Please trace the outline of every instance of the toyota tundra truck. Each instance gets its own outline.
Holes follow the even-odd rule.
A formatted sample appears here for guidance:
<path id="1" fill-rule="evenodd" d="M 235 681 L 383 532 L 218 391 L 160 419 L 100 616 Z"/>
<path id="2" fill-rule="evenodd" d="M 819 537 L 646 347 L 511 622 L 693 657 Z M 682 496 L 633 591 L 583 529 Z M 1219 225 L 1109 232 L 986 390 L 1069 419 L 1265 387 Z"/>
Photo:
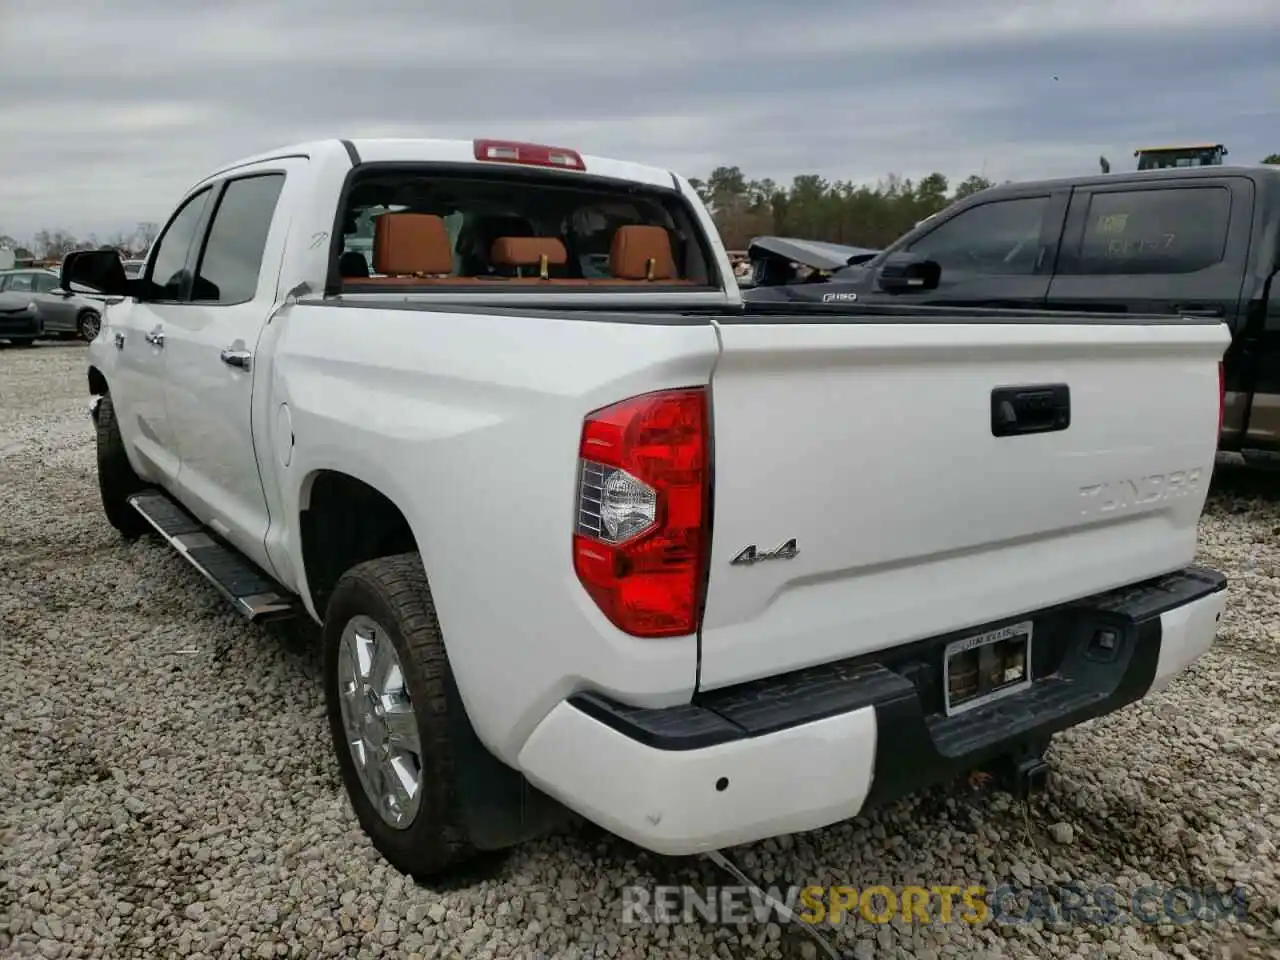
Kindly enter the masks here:
<path id="1" fill-rule="evenodd" d="M 744 305 L 713 221 L 686 179 L 667 170 L 536 144 L 489 140 L 337 140 L 284 147 L 222 168 L 191 187 L 163 228 L 140 277 L 128 279 L 114 251 L 71 254 L 63 267 L 63 286 L 115 298 L 88 353 L 101 506 L 121 536 L 159 535 L 251 621 L 308 616 L 322 627 L 325 696 L 336 758 L 353 810 L 376 849 L 397 869 L 424 878 L 542 833 L 572 812 L 658 854 L 687 855 L 832 824 L 900 795 L 1004 763 L 1028 789 L 1041 778 L 1051 735 L 1157 691 L 1209 648 L 1224 607 L 1225 577 L 1192 564 L 1222 413 L 1223 323 L 1210 317 L 901 306 Z"/>

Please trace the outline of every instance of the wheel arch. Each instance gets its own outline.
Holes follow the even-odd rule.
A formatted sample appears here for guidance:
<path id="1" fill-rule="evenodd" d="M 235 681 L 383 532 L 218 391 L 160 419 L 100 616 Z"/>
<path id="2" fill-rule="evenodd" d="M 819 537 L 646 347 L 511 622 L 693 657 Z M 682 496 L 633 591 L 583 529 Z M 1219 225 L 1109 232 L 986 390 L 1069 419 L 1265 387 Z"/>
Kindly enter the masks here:
<path id="1" fill-rule="evenodd" d="M 391 498 L 373 485 L 349 473 L 334 469 L 320 468 L 307 475 L 299 491 L 299 533 L 304 580 L 309 599 L 318 618 L 323 619 L 326 604 L 339 577 L 347 570 L 362 562 L 403 553 L 422 552 L 404 511 Z"/>
<path id="2" fill-rule="evenodd" d="M 421 548 L 404 511 L 386 494 L 372 484 L 340 469 L 321 468 L 308 473 L 299 490 L 299 534 L 305 587 L 316 615 L 322 620 L 329 596 L 342 573 L 358 564 L 405 553 L 417 553 L 422 560 L 429 585 L 430 577 Z M 452 670 L 448 680 L 449 714 L 458 762 L 456 769 L 468 829 L 475 844 L 481 850 L 498 850 L 546 833 L 564 822 L 566 811 L 562 806 L 532 786 L 520 772 L 503 763 L 479 740 Z M 441 629 L 441 643 L 448 658 L 448 639 Z"/>

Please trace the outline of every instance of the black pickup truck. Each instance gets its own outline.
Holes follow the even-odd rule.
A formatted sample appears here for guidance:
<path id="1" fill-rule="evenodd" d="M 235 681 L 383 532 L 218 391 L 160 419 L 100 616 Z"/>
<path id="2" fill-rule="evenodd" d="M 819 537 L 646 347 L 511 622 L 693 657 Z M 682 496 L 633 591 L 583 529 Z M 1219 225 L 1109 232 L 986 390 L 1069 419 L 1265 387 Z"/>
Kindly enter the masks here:
<path id="1" fill-rule="evenodd" d="M 748 302 L 913 303 L 952 307 L 1027 308 L 1088 312 L 1205 314 L 1222 317 L 1231 327 L 1234 340 L 1225 357 L 1226 406 L 1220 449 L 1280 453 L 1280 290 L 1272 286 L 1280 261 L 1280 167 L 1215 166 L 1113 174 L 1002 185 L 971 196 L 923 222 L 873 258 L 853 257 L 854 263 L 831 271 L 824 262 L 821 282 L 769 282 L 786 274 L 756 263 L 756 284 L 743 292 Z"/>

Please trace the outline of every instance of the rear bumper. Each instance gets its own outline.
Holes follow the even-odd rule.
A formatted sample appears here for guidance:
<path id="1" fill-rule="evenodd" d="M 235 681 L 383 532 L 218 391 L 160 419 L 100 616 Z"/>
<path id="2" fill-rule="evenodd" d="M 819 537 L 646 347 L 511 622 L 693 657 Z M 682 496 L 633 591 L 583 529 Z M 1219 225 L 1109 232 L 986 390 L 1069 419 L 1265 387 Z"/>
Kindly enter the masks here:
<path id="1" fill-rule="evenodd" d="M 977 628 L 865 657 L 701 694 L 690 704 L 664 709 L 634 709 L 593 694 L 581 694 L 557 705 L 533 733 L 520 754 L 520 767 L 531 782 L 590 820 L 643 847 L 668 855 L 689 854 L 825 826 L 1027 747 L 1043 744 L 1052 734 L 1117 709 L 1163 687 L 1210 647 L 1224 607 L 1226 580 L 1220 573 L 1195 567 L 1034 615 L 1033 685 L 1025 691 L 948 719 L 941 708 L 941 650 L 948 641 L 982 631 Z M 1113 652 L 1101 655 L 1089 643 L 1103 628 L 1115 631 L 1120 639 Z"/>

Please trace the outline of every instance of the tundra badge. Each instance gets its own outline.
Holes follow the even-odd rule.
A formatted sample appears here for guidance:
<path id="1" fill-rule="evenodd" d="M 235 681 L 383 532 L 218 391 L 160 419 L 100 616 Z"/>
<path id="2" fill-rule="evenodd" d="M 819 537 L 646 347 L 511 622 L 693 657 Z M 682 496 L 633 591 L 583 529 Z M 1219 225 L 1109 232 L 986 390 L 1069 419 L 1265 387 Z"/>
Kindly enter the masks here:
<path id="1" fill-rule="evenodd" d="M 747 547 L 731 560 L 731 565 L 748 565 L 767 560 L 787 560 L 792 559 L 798 555 L 798 546 L 796 538 L 792 538 L 771 551 L 760 551 L 754 544 Z"/>

